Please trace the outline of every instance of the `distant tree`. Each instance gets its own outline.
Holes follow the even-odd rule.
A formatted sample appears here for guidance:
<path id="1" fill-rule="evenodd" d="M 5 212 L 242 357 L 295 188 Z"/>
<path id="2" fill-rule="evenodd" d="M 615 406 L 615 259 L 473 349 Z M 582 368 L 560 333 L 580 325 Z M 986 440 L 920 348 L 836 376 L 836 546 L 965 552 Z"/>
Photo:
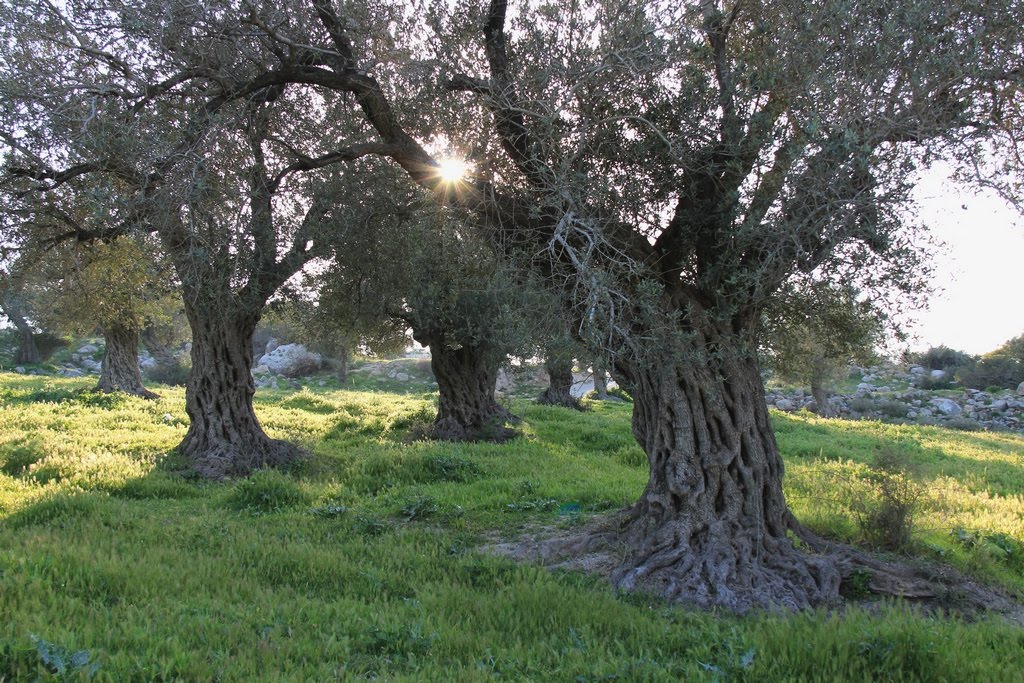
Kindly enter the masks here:
<path id="1" fill-rule="evenodd" d="M 807 282 L 799 285 L 790 284 L 783 288 L 766 308 L 762 341 L 767 366 L 784 380 L 810 387 L 818 414 L 827 417 L 836 416 L 827 395 L 827 385 L 845 375 L 851 363 L 867 364 L 875 357 L 877 345 L 882 341 L 886 320 L 884 313 L 869 300 L 860 298 L 853 287 L 817 282 Z"/>
<path id="2" fill-rule="evenodd" d="M 338 240 L 331 267 L 314 279 L 320 284 L 316 313 L 322 323 L 352 334 L 372 350 L 387 351 L 411 329 L 414 339 L 431 350 L 431 368 L 439 388 L 438 410 L 431 432 L 434 437 L 447 440 L 503 440 L 513 434 L 502 425 L 514 417 L 495 399 L 495 386 L 499 367 L 510 355 L 529 344 L 527 325 L 520 311 L 524 295 L 520 287 L 499 267 L 494 250 L 454 213 L 426 203 L 400 185 L 391 193 L 392 199 L 372 214 L 373 230 L 351 230 L 348 240 Z"/>
<path id="3" fill-rule="evenodd" d="M 148 326 L 165 324 L 181 304 L 166 262 L 162 263 L 152 241 L 124 237 L 90 244 L 62 243 L 46 253 L 34 278 L 34 300 L 48 326 L 73 334 L 93 334 L 98 330 L 105 340 L 98 390 L 108 392 L 119 391 L 147 398 L 157 397 L 144 386 L 138 361 L 140 331 Z"/>
<path id="4" fill-rule="evenodd" d="M 5 277 L 0 284 L 0 310 L 14 326 L 19 334 L 19 342 L 14 355 L 14 362 L 18 364 L 29 364 L 41 362 L 42 358 L 36 340 L 36 332 L 28 320 L 22 290 L 23 284 L 21 276 Z"/>
<path id="5" fill-rule="evenodd" d="M 964 367 L 957 371 L 957 378 L 963 385 L 978 389 L 985 389 L 990 387 L 1007 388 L 1014 388 L 1024 381 L 1024 334 L 1008 341 L 995 350 L 981 356 L 976 363 Z"/>
<path id="6" fill-rule="evenodd" d="M 906 362 L 918 364 L 927 369 L 934 370 L 953 370 L 973 364 L 977 359 L 968 353 L 950 348 L 944 345 L 934 346 L 921 353 L 911 353 L 906 356 Z"/>

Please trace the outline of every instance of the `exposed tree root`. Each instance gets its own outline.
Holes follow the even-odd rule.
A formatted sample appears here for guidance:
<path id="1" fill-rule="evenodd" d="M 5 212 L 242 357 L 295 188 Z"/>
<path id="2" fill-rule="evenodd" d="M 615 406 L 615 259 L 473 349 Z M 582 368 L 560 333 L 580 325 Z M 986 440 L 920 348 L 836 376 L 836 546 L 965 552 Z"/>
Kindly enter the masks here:
<path id="1" fill-rule="evenodd" d="M 1003 591 L 978 583 L 945 566 L 894 560 L 845 545 L 826 541 L 797 525 L 797 536 L 810 552 L 783 543 L 765 557 L 745 557 L 734 552 L 737 543 L 709 540 L 694 550 L 673 545 L 668 537 L 660 539 L 663 548 L 639 561 L 624 522 L 626 516 L 621 513 L 593 521 L 585 528 L 569 532 L 547 529 L 512 542 L 487 545 L 485 551 L 525 562 L 538 562 L 551 568 L 585 571 L 605 576 L 617 589 L 655 594 L 676 602 L 702 608 L 723 608 L 741 614 L 753 609 L 796 610 L 814 606 L 841 608 L 843 603 L 898 598 L 930 611 L 954 612 L 967 617 L 989 613 L 1000 615 L 1024 627 L 1024 607 Z"/>
<path id="2" fill-rule="evenodd" d="M 240 477 L 247 476 L 258 469 L 270 467 L 277 468 L 290 466 L 307 457 L 308 453 L 303 449 L 289 442 L 263 437 L 242 445 L 219 443 L 204 446 L 187 440 L 180 445 L 180 451 L 190 465 L 192 471 L 203 478 L 219 480 L 229 477 Z"/>

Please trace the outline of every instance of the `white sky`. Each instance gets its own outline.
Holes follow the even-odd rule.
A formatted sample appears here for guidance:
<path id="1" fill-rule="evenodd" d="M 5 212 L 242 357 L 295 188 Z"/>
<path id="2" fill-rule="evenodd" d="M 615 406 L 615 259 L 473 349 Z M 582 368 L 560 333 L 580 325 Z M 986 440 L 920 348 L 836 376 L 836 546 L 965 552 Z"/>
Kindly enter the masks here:
<path id="1" fill-rule="evenodd" d="M 918 324 L 910 328 L 917 338 L 911 341 L 910 348 L 921 349 L 941 344 L 974 354 L 980 354 L 993 350 L 1009 339 L 1024 334 L 1024 219 L 991 192 L 975 193 L 950 182 L 946 170 L 937 168 L 922 178 L 916 192 L 920 207 L 920 219 L 947 247 L 935 256 L 936 270 L 934 284 L 943 289 L 929 301 L 928 309 L 917 315 Z"/>

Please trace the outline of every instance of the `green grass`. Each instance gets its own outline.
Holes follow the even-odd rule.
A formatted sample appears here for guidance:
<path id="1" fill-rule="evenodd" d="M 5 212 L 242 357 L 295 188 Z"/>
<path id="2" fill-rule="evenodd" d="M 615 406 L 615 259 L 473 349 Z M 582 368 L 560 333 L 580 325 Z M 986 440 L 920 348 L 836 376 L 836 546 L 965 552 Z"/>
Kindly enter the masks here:
<path id="1" fill-rule="evenodd" d="M 256 410 L 271 436 L 299 441 L 315 455 L 289 473 L 262 472 L 247 480 L 215 485 L 183 479 L 162 463 L 186 430 L 182 390 L 162 387 L 158 402 L 93 394 L 90 379 L 64 380 L 0 374 L 0 680 L 229 681 L 429 680 L 642 681 L 1020 680 L 1024 665 L 1024 632 L 991 619 L 973 623 L 919 614 L 907 606 L 740 617 L 684 610 L 644 595 L 619 595 L 595 577 L 550 571 L 480 554 L 473 549 L 493 538 L 508 538 L 537 525 L 575 525 L 591 514 L 620 507 L 638 496 L 646 480 L 645 458 L 629 433 L 629 404 L 596 404 L 589 414 L 516 402 L 524 436 L 502 445 L 410 442 L 408 436 L 432 414 L 431 395 L 403 387 L 400 393 L 340 389 L 258 392 Z M 821 532 L 862 541 L 852 510 L 877 452 L 896 449 L 911 463 L 928 489 L 910 553 L 944 559 L 975 575 L 1023 593 L 1024 437 L 774 414 L 779 441 L 786 458 L 788 495 L 798 515 Z"/>

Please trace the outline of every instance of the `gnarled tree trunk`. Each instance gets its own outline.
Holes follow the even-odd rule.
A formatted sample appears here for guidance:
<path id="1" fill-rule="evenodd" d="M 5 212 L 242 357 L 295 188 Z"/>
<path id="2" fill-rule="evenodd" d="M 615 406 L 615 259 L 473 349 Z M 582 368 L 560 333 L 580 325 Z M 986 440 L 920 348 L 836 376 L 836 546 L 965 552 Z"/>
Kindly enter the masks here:
<path id="1" fill-rule="evenodd" d="M 514 435 L 513 431 L 505 427 L 504 423 L 515 418 L 495 400 L 495 387 L 501 357 L 485 345 L 464 345 L 454 349 L 444 342 L 443 335 L 421 337 L 421 342 L 426 341 L 431 353 L 431 368 L 439 388 L 439 406 L 432 430 L 432 436 L 439 439 L 456 441 L 471 440 L 503 441 Z"/>
<path id="2" fill-rule="evenodd" d="M 550 355 L 545 359 L 545 368 L 549 376 L 549 385 L 537 400 L 541 404 L 565 407 L 577 410 L 585 410 L 583 404 L 571 394 L 573 379 L 573 360 Z"/>
<path id="3" fill-rule="evenodd" d="M 259 318 L 258 312 L 232 310 L 231 307 L 217 306 L 210 300 L 195 302 L 186 297 L 186 310 L 192 330 L 192 367 L 186 390 L 186 411 L 190 420 L 189 429 L 178 449 L 201 476 L 216 479 L 232 476 L 244 476 L 261 467 L 289 465 L 302 457 L 305 452 L 288 442 L 272 439 L 264 432 L 253 410 L 254 383 L 250 370 L 252 359 L 252 336 Z"/>
<path id="4" fill-rule="evenodd" d="M 105 344 L 97 390 L 105 392 L 122 392 L 149 399 L 158 398 L 158 395 L 146 389 L 143 383 L 138 362 L 139 331 L 135 326 L 118 323 L 113 323 L 103 328 Z"/>
<path id="5" fill-rule="evenodd" d="M 20 364 L 24 363 L 33 364 L 41 362 L 41 355 L 36 344 L 32 328 L 20 310 L 18 305 L 9 300 L 0 302 L 2 310 L 20 334 L 20 340 L 14 358 L 14 362 Z"/>
<path id="6" fill-rule="evenodd" d="M 840 576 L 833 561 L 796 551 L 786 532 L 795 524 L 782 493 L 783 465 L 769 421 L 756 359 L 737 355 L 741 346 L 724 339 L 716 347 L 727 350 L 728 357 L 699 348 L 651 359 L 641 365 L 618 364 L 619 376 L 634 399 L 633 432 L 649 458 L 650 474 L 646 490 L 631 510 L 622 533 L 630 554 L 612 578 L 623 589 L 645 588 L 681 601 L 744 612 L 752 608 L 801 608 L 836 598 Z"/>

